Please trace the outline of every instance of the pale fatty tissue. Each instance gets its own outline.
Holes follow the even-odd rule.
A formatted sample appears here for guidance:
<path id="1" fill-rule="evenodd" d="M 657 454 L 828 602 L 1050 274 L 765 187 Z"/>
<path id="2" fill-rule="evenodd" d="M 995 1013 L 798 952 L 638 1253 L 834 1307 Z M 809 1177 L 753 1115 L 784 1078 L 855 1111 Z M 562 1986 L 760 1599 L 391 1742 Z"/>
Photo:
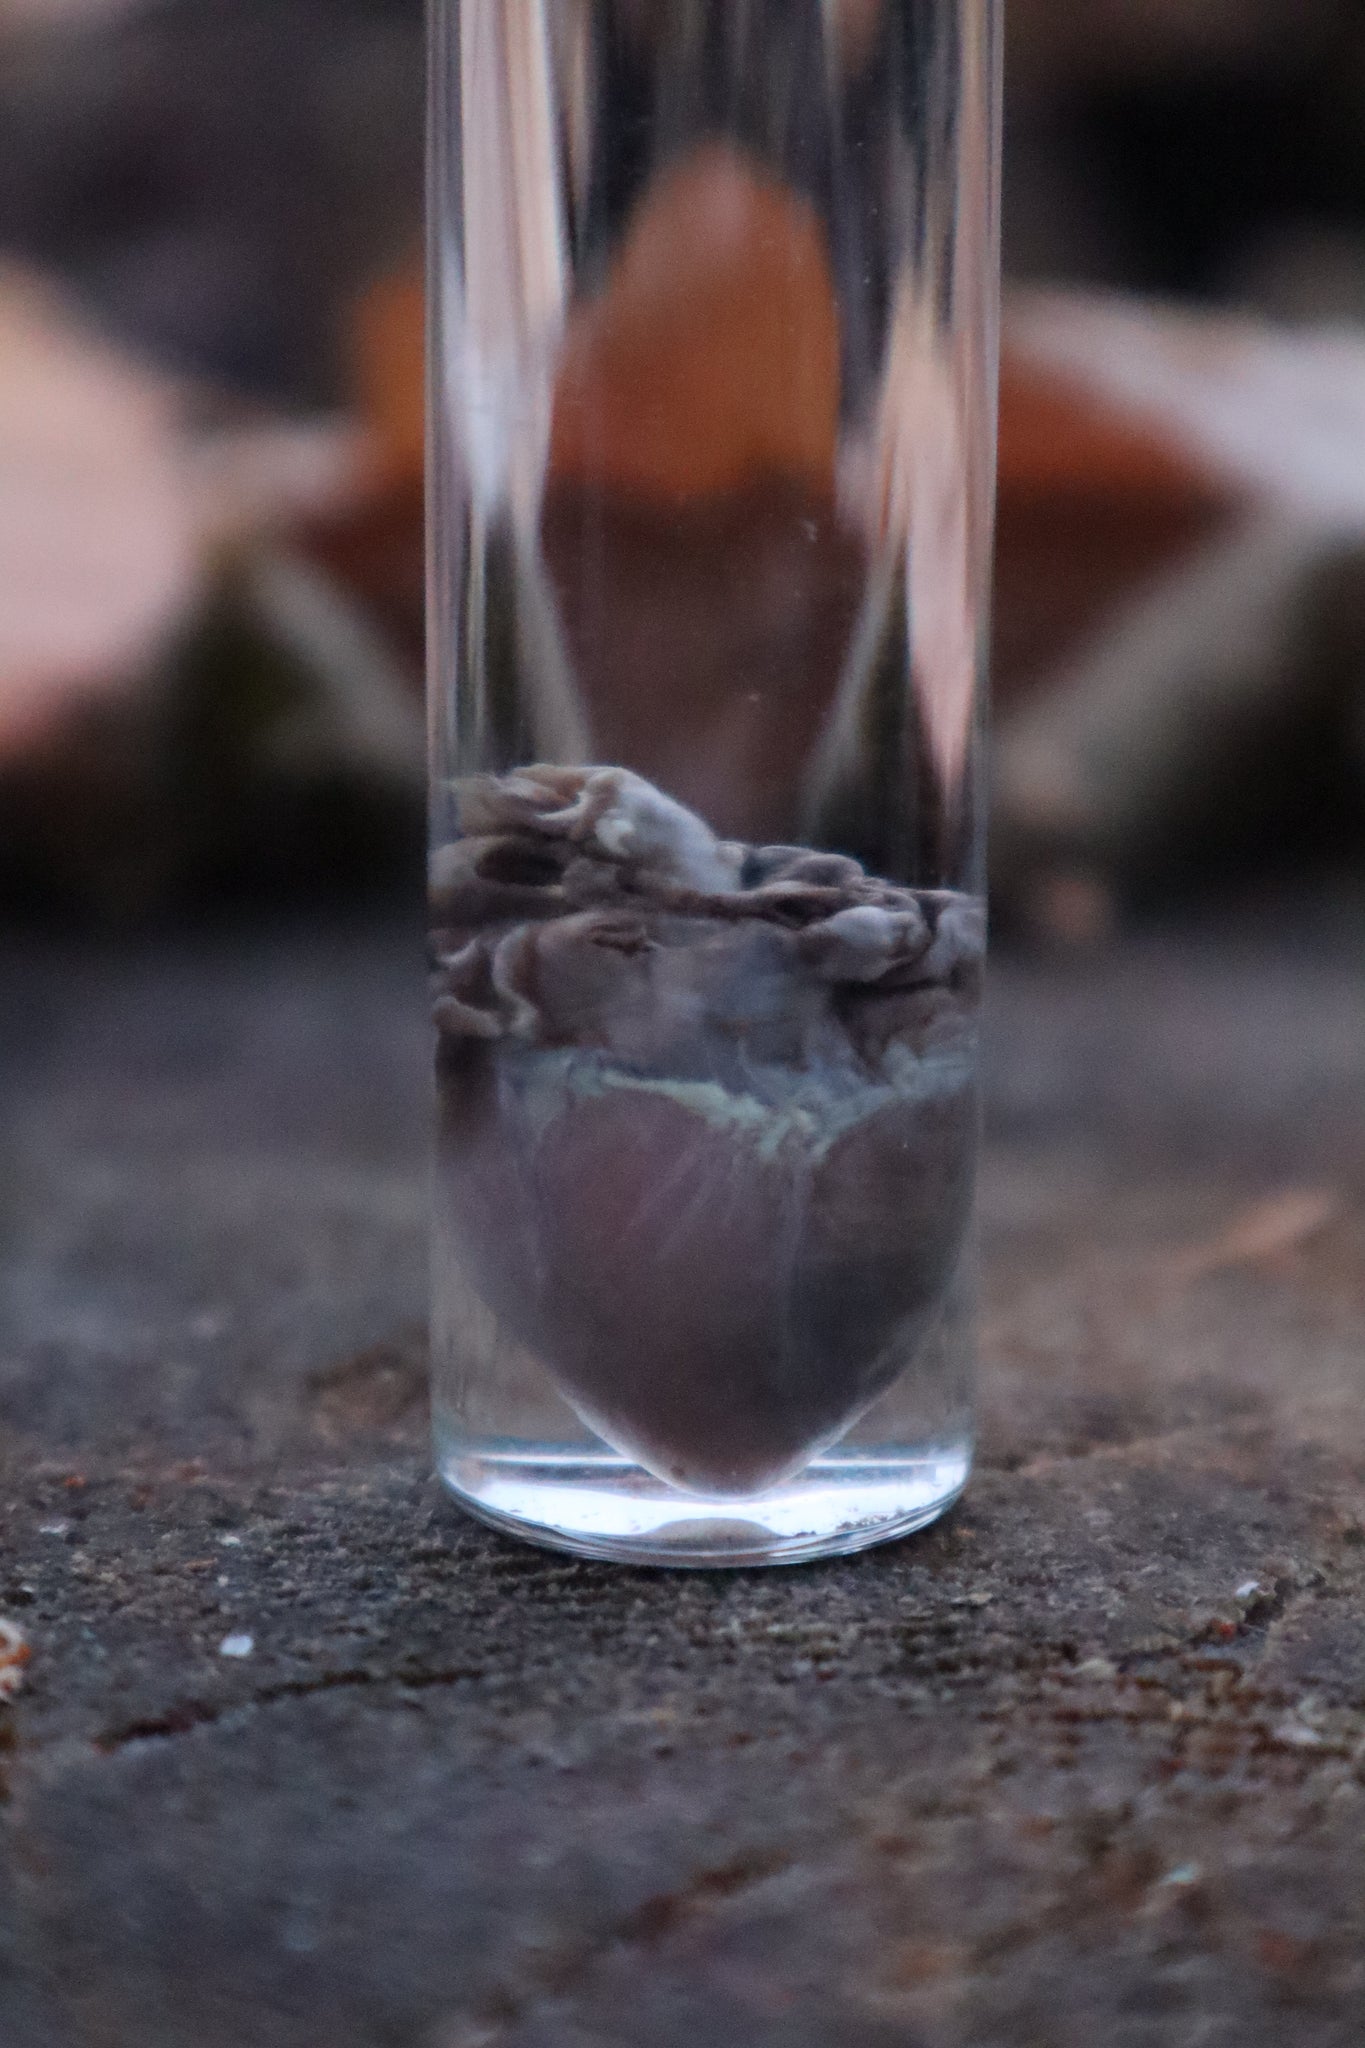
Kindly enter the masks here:
<path id="1" fill-rule="evenodd" d="M 976 1052 L 985 911 L 974 896 L 882 882 L 847 855 L 720 841 L 699 817 L 627 769 L 533 767 L 456 784 L 460 835 L 434 853 L 431 876 L 441 1126 L 440 1215 L 473 1292 L 599 1436 L 678 1488 L 702 1494 L 751 1493 L 781 1483 L 836 1437 L 914 1361 L 952 1279 L 970 1206 L 977 1130 Z"/>

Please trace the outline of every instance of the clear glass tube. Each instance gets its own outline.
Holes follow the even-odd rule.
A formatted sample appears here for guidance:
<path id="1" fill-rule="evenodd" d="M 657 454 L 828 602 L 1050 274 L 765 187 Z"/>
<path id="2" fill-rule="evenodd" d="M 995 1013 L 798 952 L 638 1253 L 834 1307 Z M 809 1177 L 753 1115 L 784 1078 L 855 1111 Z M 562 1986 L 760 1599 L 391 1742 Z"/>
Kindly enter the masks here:
<path id="1" fill-rule="evenodd" d="M 852 1550 L 929 1522 L 959 1493 L 970 1467 L 971 1209 L 978 1138 L 977 1023 L 983 952 L 982 694 L 994 470 L 999 24 L 996 0 L 431 0 L 430 528 L 431 914 L 439 1127 L 434 1204 L 433 1393 L 438 1469 L 472 1511 L 536 1540 L 591 1554 L 675 1565 L 776 1562 Z"/>

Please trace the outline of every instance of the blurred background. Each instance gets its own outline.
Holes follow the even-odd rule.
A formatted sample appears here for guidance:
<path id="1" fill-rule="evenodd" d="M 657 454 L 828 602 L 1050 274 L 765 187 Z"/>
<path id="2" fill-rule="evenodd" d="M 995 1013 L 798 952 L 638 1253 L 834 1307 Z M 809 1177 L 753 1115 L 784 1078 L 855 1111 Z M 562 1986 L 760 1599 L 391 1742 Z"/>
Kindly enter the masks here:
<path id="1" fill-rule="evenodd" d="M 423 811 L 420 243 L 423 51 L 419 0 L 0 0 L 0 916 L 145 925 L 326 893 L 343 899 L 417 887 Z M 1026 941 L 1087 945 L 1176 903 L 1259 891 L 1307 873 L 1354 891 L 1365 863 L 1365 42 L 1361 0 L 1010 0 L 1006 164 L 1006 328 L 997 614 L 994 882 L 999 925 Z"/>

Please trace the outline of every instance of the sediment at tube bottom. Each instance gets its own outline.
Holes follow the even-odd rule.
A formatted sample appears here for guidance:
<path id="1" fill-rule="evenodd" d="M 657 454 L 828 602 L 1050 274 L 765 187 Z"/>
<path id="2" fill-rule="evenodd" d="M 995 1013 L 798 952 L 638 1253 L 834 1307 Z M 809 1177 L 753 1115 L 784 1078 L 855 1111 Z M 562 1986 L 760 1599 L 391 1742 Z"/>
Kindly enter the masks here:
<path id="1" fill-rule="evenodd" d="M 457 784 L 461 837 L 434 853 L 431 876 L 441 1129 L 440 1210 L 472 1287 L 597 1433 L 672 1485 L 701 1494 L 748 1494 L 776 1486 L 837 1437 L 913 1361 L 953 1272 L 970 1203 L 977 1130 L 976 1037 L 985 914 L 977 898 L 891 886 L 844 856 L 718 841 L 700 819 L 627 770 L 532 768 Z"/>

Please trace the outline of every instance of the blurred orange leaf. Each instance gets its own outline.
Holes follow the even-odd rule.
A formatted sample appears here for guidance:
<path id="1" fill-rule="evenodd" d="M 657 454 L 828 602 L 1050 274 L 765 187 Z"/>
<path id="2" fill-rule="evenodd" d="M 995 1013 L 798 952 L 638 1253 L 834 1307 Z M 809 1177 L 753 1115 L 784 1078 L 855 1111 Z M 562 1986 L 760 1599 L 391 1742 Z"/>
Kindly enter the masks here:
<path id="1" fill-rule="evenodd" d="M 557 383 L 550 465 L 556 478 L 602 482 L 645 498 L 681 500 L 730 489 L 770 474 L 832 490 L 838 425 L 840 341 L 836 298 L 823 232 L 811 208 L 725 145 L 711 144 L 671 169 L 647 190 L 600 297 L 582 306 L 571 321 Z"/>

